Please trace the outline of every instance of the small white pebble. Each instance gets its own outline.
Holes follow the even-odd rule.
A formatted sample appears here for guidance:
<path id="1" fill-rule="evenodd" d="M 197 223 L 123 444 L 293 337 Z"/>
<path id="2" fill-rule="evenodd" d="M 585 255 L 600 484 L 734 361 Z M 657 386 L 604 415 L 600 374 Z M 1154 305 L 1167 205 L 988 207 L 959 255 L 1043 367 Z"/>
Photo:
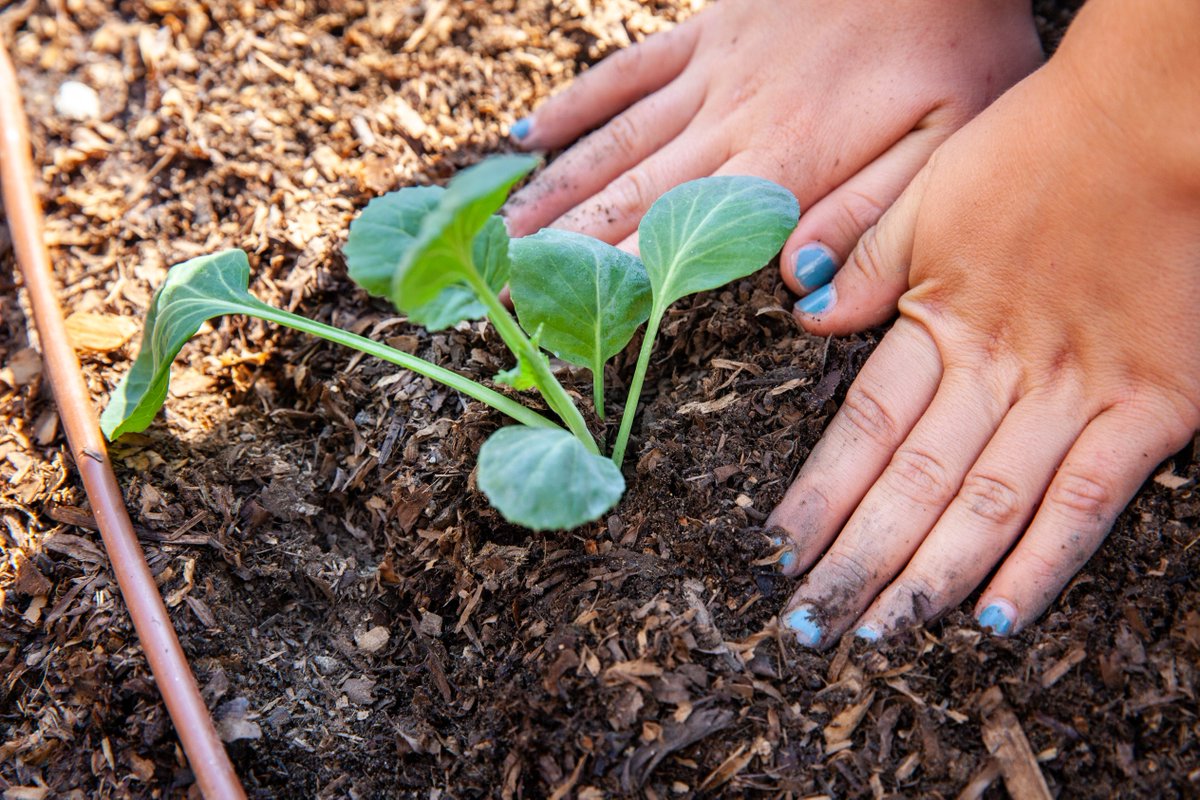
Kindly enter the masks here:
<path id="1" fill-rule="evenodd" d="M 100 114 L 100 101 L 98 93 L 91 87 L 77 81 L 67 81 L 60 86 L 54 100 L 54 106 L 57 113 L 66 118 L 78 121 L 82 121 L 99 118 Z"/>
<path id="2" fill-rule="evenodd" d="M 373 653 L 381 649 L 388 641 L 390 635 L 388 629 L 383 626 L 377 626 L 367 631 L 356 635 L 355 638 L 356 643 L 360 649 L 368 653 Z"/>

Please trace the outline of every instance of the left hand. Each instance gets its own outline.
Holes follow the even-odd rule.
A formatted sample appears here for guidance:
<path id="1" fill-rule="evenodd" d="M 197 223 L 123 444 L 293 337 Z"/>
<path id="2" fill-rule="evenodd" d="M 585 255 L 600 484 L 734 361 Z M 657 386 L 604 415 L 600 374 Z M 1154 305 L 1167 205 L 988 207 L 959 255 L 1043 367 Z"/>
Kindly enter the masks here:
<path id="1" fill-rule="evenodd" d="M 1129 26 L 1111 24 L 1122 13 L 1120 0 L 1097 0 L 1084 9 L 1057 56 L 947 141 L 877 226 L 868 231 L 829 287 L 800 301 L 796 316 L 808 331 L 827 336 L 885 321 L 898 301 L 900 318 L 862 370 L 828 429 L 769 521 L 787 533 L 786 574 L 808 573 L 781 618 L 802 644 L 825 648 L 849 629 L 870 640 L 938 616 L 962 602 L 997 568 L 975 607 L 980 624 L 1000 634 L 1014 633 L 1041 614 L 1104 540 L 1115 518 L 1158 464 L 1187 443 L 1200 425 L 1200 150 L 1193 138 L 1198 121 L 1196 54 L 1179 49 L 1200 30 L 1200 8 L 1171 0 L 1156 7 L 1177 16 L 1147 39 L 1146 70 L 1113 56 Z"/>

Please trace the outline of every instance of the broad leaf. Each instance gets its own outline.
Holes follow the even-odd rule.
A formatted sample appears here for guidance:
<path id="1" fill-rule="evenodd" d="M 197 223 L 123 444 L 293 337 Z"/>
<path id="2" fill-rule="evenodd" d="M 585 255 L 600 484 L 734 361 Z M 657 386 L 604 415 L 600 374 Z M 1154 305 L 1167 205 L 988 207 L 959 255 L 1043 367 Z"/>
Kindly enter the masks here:
<path id="1" fill-rule="evenodd" d="M 761 178 L 742 176 L 718 176 L 689 181 L 666 193 L 651 206 L 639 225 L 639 248 L 653 291 L 651 312 L 613 452 L 613 461 L 622 464 L 659 324 L 668 306 L 684 296 L 716 288 L 757 271 L 779 251 L 799 219 L 798 200 L 785 188 Z"/>
<path id="2" fill-rule="evenodd" d="M 242 250 L 228 250 L 196 258 L 171 268 L 166 281 L 152 300 L 145 323 L 140 351 L 132 367 L 115 389 L 100 419 L 102 431 L 110 441 L 127 432 L 140 432 L 148 427 L 167 398 L 170 365 L 182 347 L 208 319 L 228 313 L 242 313 L 265 305 L 248 293 L 249 267 L 247 255 Z"/>
<path id="3" fill-rule="evenodd" d="M 541 329 L 541 345 L 569 363 L 589 368 L 594 374 L 603 374 L 603 363 L 626 347 L 637 328 L 649 317 L 651 302 L 650 285 L 645 269 L 637 257 L 591 237 L 560 230 L 546 229 L 534 235 L 514 240 L 509 248 L 513 264 L 510 280 L 511 297 L 519 319 L 526 330 Z"/>
<path id="4" fill-rule="evenodd" d="M 393 276 L 403 257 L 416 237 L 425 218 L 437 205 L 445 189 L 435 186 L 409 187 L 374 198 L 351 224 L 344 252 L 350 278 L 372 296 L 389 297 Z"/>
<path id="5" fill-rule="evenodd" d="M 500 428 L 484 444 L 479 453 L 477 484 L 495 508 L 509 521 L 534 530 L 570 529 L 598 518 L 618 502 L 625 489 L 624 480 L 618 468 L 610 459 L 588 452 L 579 440 L 565 431 L 553 431 L 517 425 Z"/>
<path id="6" fill-rule="evenodd" d="M 753 273 L 776 255 L 797 223 L 799 215 L 798 202 L 789 191 L 771 181 L 747 176 L 720 176 L 690 181 L 672 189 L 651 206 L 638 227 L 639 249 L 653 288 L 655 308 L 663 309 L 684 296 L 712 289 Z"/>
<path id="7" fill-rule="evenodd" d="M 443 330 L 463 320 L 474 320 L 487 316 L 487 308 L 476 296 L 474 290 L 464 283 L 455 283 L 445 287 L 432 301 L 409 311 L 410 319 L 432 331 Z M 487 221 L 482 231 L 475 237 L 472 248 L 476 267 L 491 290 L 498 293 L 509 280 L 510 265 L 509 256 L 509 238 L 503 220 L 493 215 Z"/>
<path id="8" fill-rule="evenodd" d="M 461 172 L 450 181 L 436 207 L 427 214 L 411 247 L 407 250 L 392 279 L 390 298 L 397 308 L 408 313 L 433 300 L 446 286 L 473 278 L 470 272 L 475 237 L 504 202 L 512 186 L 531 171 L 539 163 L 536 156 L 508 155 L 491 158 Z"/>
<path id="9" fill-rule="evenodd" d="M 373 296 L 390 297 L 393 277 L 416 239 L 426 216 L 436 208 L 446 190 L 441 187 L 410 187 L 373 199 L 352 223 L 344 251 L 351 279 Z M 473 290 L 461 281 L 447 286 L 432 300 L 409 311 L 410 318 L 430 330 L 440 330 L 467 319 L 478 319 L 486 316 L 486 307 L 477 299 Z M 507 281 L 509 268 L 507 232 L 501 219 L 494 216 L 488 219 L 472 244 L 475 265 L 493 291 L 498 292 Z"/>

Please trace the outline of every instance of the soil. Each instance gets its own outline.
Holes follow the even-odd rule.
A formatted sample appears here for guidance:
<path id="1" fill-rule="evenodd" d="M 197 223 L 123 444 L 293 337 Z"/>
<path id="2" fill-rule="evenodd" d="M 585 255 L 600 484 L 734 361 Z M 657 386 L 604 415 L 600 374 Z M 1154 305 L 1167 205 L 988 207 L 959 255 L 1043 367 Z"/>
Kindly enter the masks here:
<path id="1" fill-rule="evenodd" d="M 1196 687 L 1200 674 L 1200 469 L 1191 450 L 1163 466 L 1119 519 L 1110 538 L 1041 621 L 1007 641 L 980 633 L 965 604 L 935 624 L 875 649 L 848 644 L 821 655 L 793 647 L 775 625 L 790 584 L 776 574 L 762 526 L 879 335 L 827 341 L 800 334 L 784 312 L 789 300 L 770 269 L 673 309 L 656 355 L 631 460 L 629 495 L 607 520 L 569 533 L 531 534 L 502 522 L 474 489 L 471 470 L 479 444 L 501 418 L 418 376 L 244 317 L 218 320 L 180 355 L 166 412 L 150 430 L 112 447 L 131 512 L 182 641 L 249 794 L 260 797 L 686 797 L 695 795 L 997 797 L 1039 769 L 1057 797 L 1197 796 L 1200 780 Z M 503 346 L 482 323 L 429 335 L 351 287 L 339 252 L 349 219 L 371 196 L 404 184 L 435 181 L 505 145 L 505 128 L 587 64 L 694 11 L 703 3 L 614 0 L 385 3 L 120 2 L 65 0 L 15 4 L 2 19 L 24 83 L 56 263 L 94 397 L 104 399 L 135 353 L 137 324 L 168 265 L 224 246 L 242 246 L 254 253 L 253 291 L 264 300 L 373 336 L 483 379 L 505 364 Z M 45 387 L 7 241 L 0 238 L 0 549 L 0 790 L 6 798 L 191 796 L 197 793 L 112 578 Z M 101 119 L 74 123 L 54 111 L 54 93 L 69 78 L 99 89 Z M 1037 3 L 1046 43 L 1056 43 L 1073 7 Z M 631 373 L 627 354 L 609 378 Z"/>

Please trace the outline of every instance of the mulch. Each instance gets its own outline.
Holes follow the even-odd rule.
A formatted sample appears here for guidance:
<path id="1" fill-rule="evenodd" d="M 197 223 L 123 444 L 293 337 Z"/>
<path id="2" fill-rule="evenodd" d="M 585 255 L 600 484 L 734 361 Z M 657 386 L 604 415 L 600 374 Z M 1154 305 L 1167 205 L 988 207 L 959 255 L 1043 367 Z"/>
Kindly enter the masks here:
<path id="1" fill-rule="evenodd" d="M 655 357 L 629 463 L 630 494 L 606 520 L 569 533 L 530 534 L 501 520 L 473 487 L 473 457 L 499 416 L 415 375 L 251 319 L 216 319 L 180 355 L 165 413 L 151 429 L 112 446 L 130 512 L 181 639 L 249 794 L 262 797 L 603 797 L 607 796 L 956 797 L 1036 797 L 1186 797 L 1200 793 L 1196 684 L 1200 675 L 1200 470 L 1193 449 L 1166 463 L 1117 522 L 1113 535 L 1042 620 L 1011 640 L 982 634 L 964 605 L 937 623 L 875 649 L 849 642 L 821 655 L 794 647 L 776 625 L 791 586 L 775 572 L 762 526 L 881 332 L 830 341 L 805 336 L 789 321 L 787 294 L 769 271 L 672 308 Z M 503 345 L 484 323 L 429 334 L 351 287 L 340 252 L 349 222 L 371 197 L 402 185 L 444 181 L 458 168 L 507 147 L 506 128 L 586 65 L 699 9 L 699 1 L 566 0 L 290 3 L 61 0 L 10 4 L 0 21 L 22 77 L 62 296 L 95 398 L 105 398 L 134 355 L 141 318 L 168 265 L 228 246 L 252 253 L 252 291 L 264 301 L 379 339 L 484 380 L 506 365 Z M 114 582 L 58 427 L 6 236 L 0 227 L 0 792 L 5 800 L 51 797 L 171 797 L 197 794 Z M 76 122 L 54 108 L 63 81 L 78 80 L 98 90 L 100 117 Z M 1077 4 L 1036 3 L 1040 24 L 1052 47 Z M 633 356 L 624 354 L 612 375 L 630 375 Z"/>

